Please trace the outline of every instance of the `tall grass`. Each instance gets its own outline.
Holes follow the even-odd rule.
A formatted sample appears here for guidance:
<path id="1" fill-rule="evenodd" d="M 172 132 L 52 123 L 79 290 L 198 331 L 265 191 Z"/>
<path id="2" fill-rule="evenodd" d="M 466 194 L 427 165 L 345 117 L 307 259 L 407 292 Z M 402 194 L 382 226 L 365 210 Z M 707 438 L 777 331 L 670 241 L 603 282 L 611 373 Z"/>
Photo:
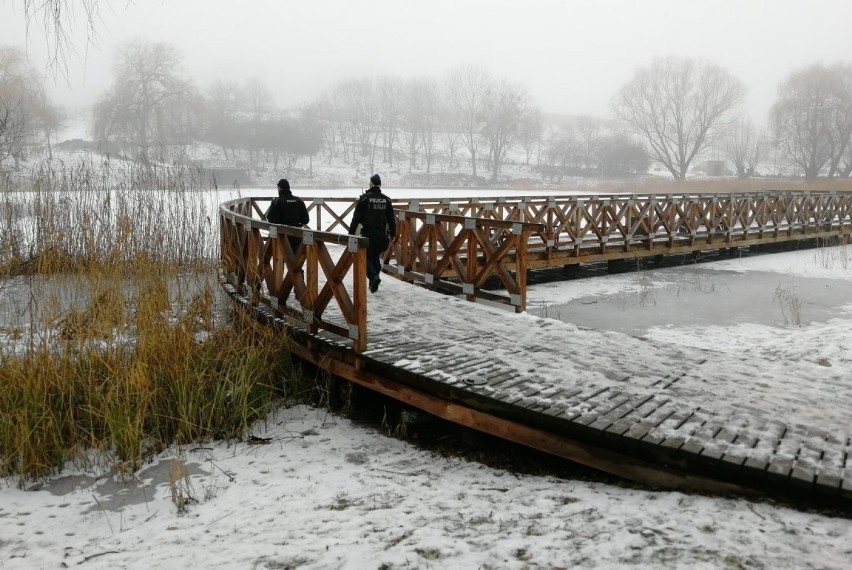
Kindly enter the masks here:
<path id="1" fill-rule="evenodd" d="M 105 158 L 99 161 L 85 160 L 68 166 L 46 163 L 26 178 L 14 178 L 7 174 L 0 175 L 0 275 L 99 270 L 113 272 L 130 270 L 139 261 L 156 263 L 164 267 L 195 266 L 216 256 L 218 227 L 212 211 L 217 199 L 216 194 L 203 186 L 202 172 L 179 165 L 163 165 L 158 163 L 117 161 Z"/>
<path id="2" fill-rule="evenodd" d="M 112 164 L 107 159 L 97 165 L 86 161 L 66 168 L 43 167 L 28 179 L 0 178 L 0 300 L 4 302 L 0 325 L 0 476 L 16 476 L 20 481 L 47 476 L 72 461 L 89 465 L 140 465 L 144 458 L 170 444 L 241 436 L 283 398 L 304 390 L 291 384 L 295 375 L 284 338 L 238 314 L 228 313 L 216 283 L 218 228 L 209 215 L 217 196 L 209 189 L 202 189 L 196 174 L 181 167 L 133 163 Z"/>
<path id="3" fill-rule="evenodd" d="M 216 328 L 203 338 L 182 319 L 169 323 L 166 319 L 145 317 L 137 322 L 134 340 L 76 338 L 40 343 L 22 355 L 0 356 L 0 475 L 17 475 L 21 480 L 48 475 L 72 460 L 90 461 L 95 458 L 139 464 L 143 458 L 170 443 L 183 443 L 208 439 L 240 437 L 256 419 L 264 418 L 276 401 L 286 395 L 284 379 L 293 375 L 284 345 L 264 329 L 242 321 L 238 327 Z"/>
<path id="4" fill-rule="evenodd" d="M 850 247 L 848 236 L 840 238 L 834 238 L 818 240 L 818 245 L 815 256 L 815 262 L 817 266 L 829 269 L 837 267 L 847 271 L 852 265 L 852 247 Z"/>

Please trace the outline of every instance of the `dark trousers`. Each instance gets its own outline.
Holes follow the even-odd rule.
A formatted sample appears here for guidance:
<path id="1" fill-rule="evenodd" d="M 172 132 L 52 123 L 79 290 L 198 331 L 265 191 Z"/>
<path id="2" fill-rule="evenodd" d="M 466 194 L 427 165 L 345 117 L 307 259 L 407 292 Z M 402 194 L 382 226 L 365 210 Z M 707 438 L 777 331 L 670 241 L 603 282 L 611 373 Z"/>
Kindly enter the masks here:
<path id="1" fill-rule="evenodd" d="M 298 237 L 288 236 L 288 240 L 292 250 L 295 255 L 297 251 L 302 242 L 302 238 Z"/>
<path id="2" fill-rule="evenodd" d="M 362 228 L 362 237 L 366 237 L 370 240 L 367 249 L 367 277 L 371 280 L 380 276 L 382 266 L 380 258 L 381 253 L 387 249 L 389 242 L 385 228 L 374 229 Z"/>

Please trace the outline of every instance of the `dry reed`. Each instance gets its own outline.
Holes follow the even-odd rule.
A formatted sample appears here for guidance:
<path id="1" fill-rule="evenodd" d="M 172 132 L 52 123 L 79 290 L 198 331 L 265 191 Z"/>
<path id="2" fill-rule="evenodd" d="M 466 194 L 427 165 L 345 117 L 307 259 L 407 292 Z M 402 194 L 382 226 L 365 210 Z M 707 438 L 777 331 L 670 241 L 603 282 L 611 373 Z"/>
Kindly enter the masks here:
<path id="1" fill-rule="evenodd" d="M 84 466 L 120 464 L 137 466 L 149 455 L 170 444 L 239 437 L 283 398 L 304 388 L 291 389 L 285 380 L 294 376 L 285 344 L 272 331 L 222 310 L 223 300 L 215 281 L 218 230 L 209 213 L 217 195 L 200 187 L 197 174 L 181 167 L 134 163 L 113 164 L 107 158 L 100 164 L 85 162 L 64 169 L 42 168 L 29 179 L 0 178 L 0 299 L 9 300 L 15 287 L 35 287 L 41 280 L 52 279 L 54 284 L 46 294 L 31 294 L 17 313 L 24 322 L 13 322 L 8 312 L 0 314 L 0 476 L 16 476 L 20 482 L 53 474 L 72 460 Z M 10 278 L 20 276 L 12 287 Z"/>

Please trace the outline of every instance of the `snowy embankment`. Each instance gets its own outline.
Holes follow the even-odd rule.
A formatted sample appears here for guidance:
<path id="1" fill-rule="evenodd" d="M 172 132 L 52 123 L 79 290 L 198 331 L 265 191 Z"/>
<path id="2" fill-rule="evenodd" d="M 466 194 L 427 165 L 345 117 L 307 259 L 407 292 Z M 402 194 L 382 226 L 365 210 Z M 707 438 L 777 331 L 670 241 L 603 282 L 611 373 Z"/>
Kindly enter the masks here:
<path id="1" fill-rule="evenodd" d="M 436 456 L 409 443 L 323 412 L 300 407 L 278 412 L 256 427 L 251 441 L 234 444 L 217 442 L 190 449 L 169 449 L 134 474 L 122 473 L 119 465 L 99 474 L 68 470 L 41 488 L 25 491 L 9 486 L 0 492 L 0 567 L 22 568 L 84 565 L 97 568 L 169 566 L 174 567 L 342 568 L 688 567 L 847 568 L 852 557 L 852 521 L 763 502 L 631 489 L 602 483 L 511 473 L 458 458 Z M 654 342 L 684 345 L 687 351 L 711 349 L 773 372 L 794 366 L 804 374 L 822 370 L 848 376 L 852 328 L 850 313 L 836 310 L 836 318 L 799 327 L 743 324 L 728 326 L 654 327 L 648 332 Z M 820 399 L 826 417 L 848 417 L 849 409 L 812 389 L 824 379 L 802 376 L 795 397 Z M 761 270 L 787 275 L 796 253 L 737 260 L 733 268 L 742 271 L 773 261 Z M 386 279 L 378 296 L 371 296 L 371 310 L 389 312 L 395 290 L 406 285 Z M 848 268 L 834 263 L 832 277 L 852 281 Z M 809 350 L 829 359 L 831 368 L 809 360 Z M 616 333 L 601 333 L 626 344 L 641 341 Z M 578 282 L 565 282 L 563 299 L 571 299 Z M 634 278 L 623 275 L 597 278 L 604 281 Z M 799 292 L 805 297 L 807 279 L 801 278 Z M 505 314 L 515 321 L 534 317 Z M 438 322 L 440 315 L 428 315 L 427 322 Z M 551 285 L 547 294 L 559 296 Z M 558 322 L 546 328 L 564 328 Z"/>
<path id="2" fill-rule="evenodd" d="M 169 450 L 134 475 L 110 473 L 98 478 L 67 472 L 37 492 L 4 488 L 0 508 L 0 566 L 7 568 L 63 567 L 112 568 L 518 568 L 543 567 L 689 567 L 846 568 L 852 552 L 852 522 L 765 503 L 673 493 L 660 493 L 546 476 L 522 476 L 452 457 L 441 457 L 324 412 L 300 407 L 279 412 L 254 431 L 261 445 L 216 443 L 191 450 Z M 181 515 L 174 501 L 192 497 Z"/>

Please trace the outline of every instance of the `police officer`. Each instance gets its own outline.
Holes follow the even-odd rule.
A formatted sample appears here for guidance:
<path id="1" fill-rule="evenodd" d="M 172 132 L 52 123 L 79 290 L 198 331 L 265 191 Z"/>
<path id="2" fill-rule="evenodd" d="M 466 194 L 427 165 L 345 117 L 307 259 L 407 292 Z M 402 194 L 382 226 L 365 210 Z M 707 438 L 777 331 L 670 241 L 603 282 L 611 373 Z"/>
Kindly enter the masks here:
<path id="1" fill-rule="evenodd" d="M 306 206 L 303 200 L 297 197 L 292 194 L 288 180 L 283 178 L 278 181 L 277 185 L 279 196 L 273 200 L 266 214 L 267 221 L 270 223 L 298 227 L 303 227 L 309 223 L 309 217 Z M 288 240 L 294 252 L 297 250 L 302 241 L 300 237 L 288 236 Z"/>
<path id="2" fill-rule="evenodd" d="M 394 239 L 396 234 L 396 222 L 390 198 L 381 192 L 381 180 L 378 174 L 374 174 L 370 179 L 369 189 L 358 199 L 348 233 L 369 238 L 369 242 L 367 250 L 367 276 L 369 280 L 369 288 L 372 293 L 377 292 L 380 282 L 381 263 L 380 255 L 389 246 L 389 239 Z"/>

